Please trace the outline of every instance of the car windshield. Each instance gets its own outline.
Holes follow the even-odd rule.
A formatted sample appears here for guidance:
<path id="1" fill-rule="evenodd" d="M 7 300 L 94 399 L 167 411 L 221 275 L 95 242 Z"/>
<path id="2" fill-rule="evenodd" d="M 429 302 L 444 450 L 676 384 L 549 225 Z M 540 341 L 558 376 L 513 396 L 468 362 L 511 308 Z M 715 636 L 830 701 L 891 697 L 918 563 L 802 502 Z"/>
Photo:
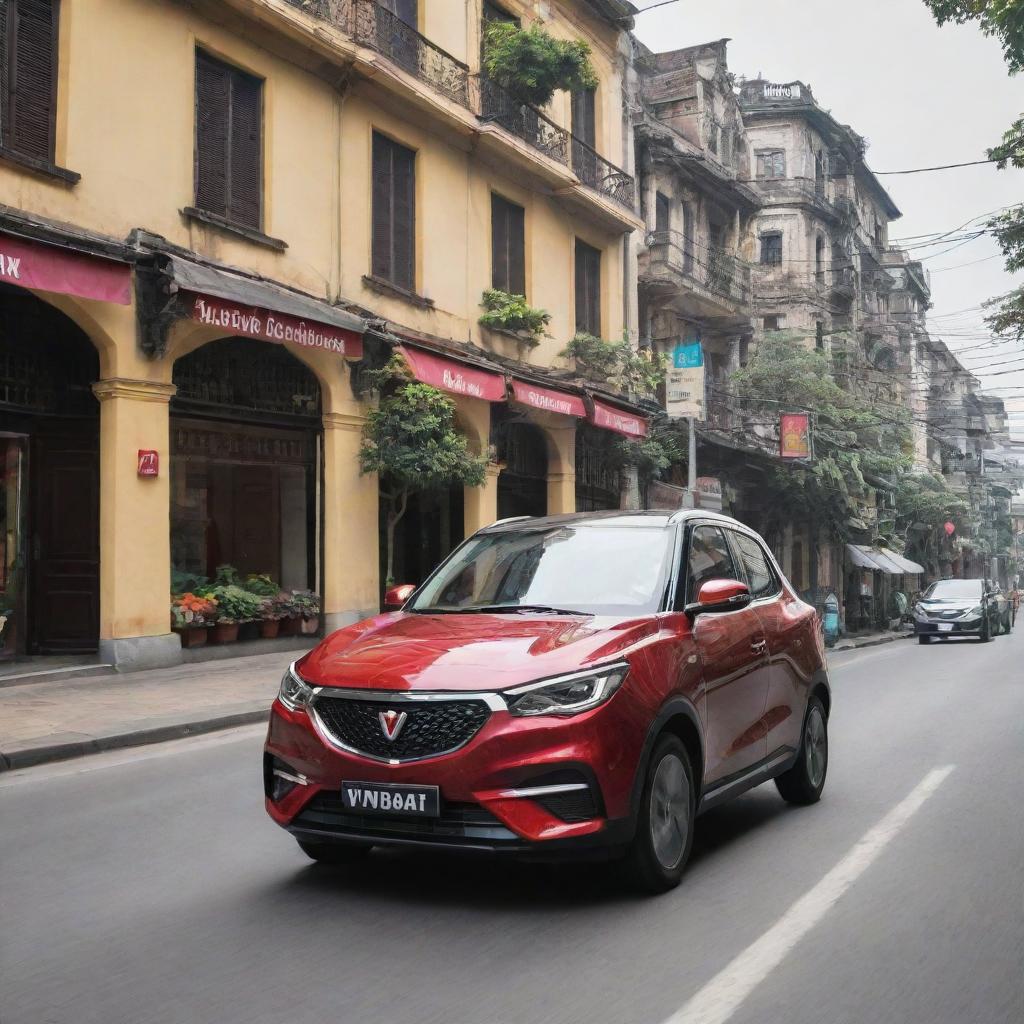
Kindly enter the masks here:
<path id="1" fill-rule="evenodd" d="M 660 609 L 665 586 L 673 531 L 662 527 L 562 526 L 485 534 L 473 539 L 431 577 L 408 610 L 416 612 L 533 611 L 617 615 L 649 614 Z"/>
<path id="2" fill-rule="evenodd" d="M 944 580 L 933 583 L 923 595 L 925 599 L 943 600 L 980 599 L 983 592 L 983 585 L 981 580 L 974 579 L 970 580 L 960 579 L 956 580 Z"/>

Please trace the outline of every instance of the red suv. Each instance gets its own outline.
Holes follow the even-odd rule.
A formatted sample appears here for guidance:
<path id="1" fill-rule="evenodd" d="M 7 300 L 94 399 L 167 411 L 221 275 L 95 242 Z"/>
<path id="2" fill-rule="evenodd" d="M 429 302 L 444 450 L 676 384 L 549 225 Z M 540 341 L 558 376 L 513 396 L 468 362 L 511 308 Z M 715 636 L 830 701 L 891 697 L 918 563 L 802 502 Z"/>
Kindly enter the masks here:
<path id="1" fill-rule="evenodd" d="M 644 887 L 658 891 L 678 884 L 692 843 L 695 815 L 771 778 L 791 803 L 814 804 L 822 793 L 827 767 L 827 723 L 831 702 L 820 619 L 786 581 L 761 537 L 733 519 L 702 511 L 593 513 L 501 521 L 469 537 L 398 609 L 339 630 L 288 669 L 272 711 L 264 763 L 266 808 L 313 860 L 335 863 L 355 860 L 376 844 L 447 847 L 535 856 L 624 856 Z"/>

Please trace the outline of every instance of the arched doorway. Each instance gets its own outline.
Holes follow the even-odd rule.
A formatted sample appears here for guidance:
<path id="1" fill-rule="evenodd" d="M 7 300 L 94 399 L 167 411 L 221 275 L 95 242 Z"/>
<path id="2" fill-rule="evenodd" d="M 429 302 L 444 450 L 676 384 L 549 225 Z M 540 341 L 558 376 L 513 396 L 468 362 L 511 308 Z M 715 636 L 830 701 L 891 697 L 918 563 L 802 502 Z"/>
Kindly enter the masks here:
<path id="1" fill-rule="evenodd" d="M 90 388 L 99 378 L 98 354 L 87 335 L 65 315 L 24 290 L 0 285 L 0 540 L 0 653 L 7 656 L 23 653 L 85 653 L 97 650 L 99 626 L 99 405 Z"/>
<path id="2" fill-rule="evenodd" d="M 595 428 L 585 423 L 580 423 L 577 429 L 575 448 L 576 458 L 576 511 L 591 511 L 612 510 L 620 508 L 620 475 L 612 457 L 611 448 L 617 438 L 608 431 Z"/>
<path id="3" fill-rule="evenodd" d="M 178 391 L 171 404 L 171 547 L 173 587 L 192 575 L 212 577 L 218 565 L 229 564 L 242 576 L 265 573 L 286 589 L 317 589 L 319 534 L 318 472 L 321 460 L 321 394 L 315 375 L 282 346 L 248 339 L 230 338 L 209 343 L 176 361 L 172 376 Z"/>
<path id="4" fill-rule="evenodd" d="M 545 516 L 548 509 L 547 480 L 548 474 L 548 449 L 546 436 L 537 426 L 522 419 L 512 418 L 501 419 L 501 413 L 495 408 L 492 423 L 492 440 L 495 445 L 498 462 L 505 465 L 498 478 L 497 514 L 499 519 L 521 516 Z"/>

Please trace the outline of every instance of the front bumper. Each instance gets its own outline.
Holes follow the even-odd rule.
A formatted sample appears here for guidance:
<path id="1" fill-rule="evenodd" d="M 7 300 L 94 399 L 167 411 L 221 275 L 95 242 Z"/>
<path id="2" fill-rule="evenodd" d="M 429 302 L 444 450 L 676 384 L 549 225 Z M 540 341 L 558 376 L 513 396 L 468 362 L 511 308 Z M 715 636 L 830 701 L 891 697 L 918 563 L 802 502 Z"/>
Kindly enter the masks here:
<path id="1" fill-rule="evenodd" d="M 632 835 L 630 797 L 645 735 L 643 713 L 620 692 L 592 711 L 566 719 L 555 716 L 514 717 L 505 710 L 493 710 L 479 732 L 461 749 L 413 762 L 387 763 L 338 747 L 309 712 L 291 710 L 276 700 L 272 708 L 265 753 L 266 809 L 276 822 L 303 840 L 442 847 L 502 852 L 541 857 L 575 856 L 624 845 Z M 439 786 L 442 810 L 438 818 L 358 813 L 344 807 L 341 801 L 342 781 Z M 274 767 L 300 781 L 274 784 Z M 544 792 L 568 784 L 587 787 L 554 793 Z"/>
<path id="2" fill-rule="evenodd" d="M 984 619 L 980 618 L 965 620 L 915 620 L 915 632 L 919 635 L 951 636 L 970 635 L 978 636 L 982 633 Z"/>

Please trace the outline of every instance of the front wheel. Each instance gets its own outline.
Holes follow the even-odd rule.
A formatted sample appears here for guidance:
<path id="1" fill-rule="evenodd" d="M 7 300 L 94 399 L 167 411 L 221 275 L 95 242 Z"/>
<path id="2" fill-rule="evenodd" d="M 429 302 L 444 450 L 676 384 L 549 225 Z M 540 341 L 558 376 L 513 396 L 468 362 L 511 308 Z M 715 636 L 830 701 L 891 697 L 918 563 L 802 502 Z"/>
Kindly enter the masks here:
<path id="1" fill-rule="evenodd" d="M 655 893 L 666 891 L 679 885 L 692 845 L 695 810 L 695 790 L 691 765 L 683 743 L 675 735 L 664 735 L 656 744 L 649 763 L 642 793 L 636 833 L 628 857 L 628 869 L 633 880 L 645 891 Z"/>
<path id="2" fill-rule="evenodd" d="M 930 637 L 926 634 L 918 634 L 917 639 L 919 645 L 926 645 L 930 642 Z"/>
<path id="3" fill-rule="evenodd" d="M 828 759 L 827 719 L 821 701 L 816 697 L 812 697 L 809 702 L 804 724 L 800 751 L 793 766 L 774 780 L 782 798 L 793 805 L 809 805 L 819 801 L 827 775 Z"/>
<path id="4" fill-rule="evenodd" d="M 310 859 L 320 864 L 333 865 L 341 865 L 357 863 L 365 858 L 371 849 L 369 845 L 350 843 L 322 843 L 297 840 L 299 847 Z"/>

